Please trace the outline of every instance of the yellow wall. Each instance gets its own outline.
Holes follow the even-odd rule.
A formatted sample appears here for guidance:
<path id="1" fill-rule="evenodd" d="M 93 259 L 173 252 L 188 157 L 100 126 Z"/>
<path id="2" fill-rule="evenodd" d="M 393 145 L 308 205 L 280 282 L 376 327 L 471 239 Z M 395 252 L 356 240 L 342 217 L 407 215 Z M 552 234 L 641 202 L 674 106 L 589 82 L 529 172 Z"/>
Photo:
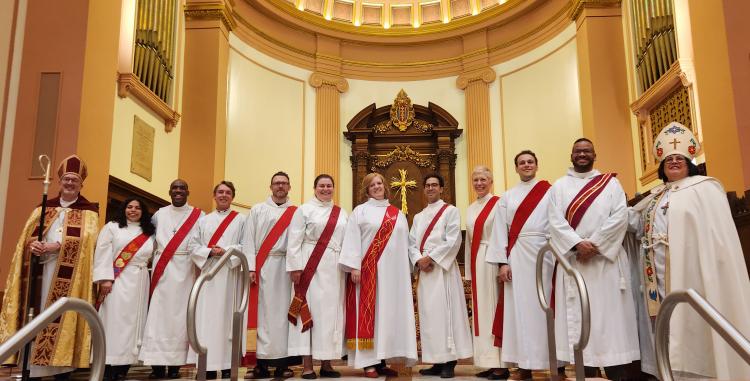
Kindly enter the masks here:
<path id="1" fill-rule="evenodd" d="M 159 117 L 132 98 L 120 98 L 114 95 L 115 99 L 114 123 L 112 133 L 112 141 L 110 167 L 110 174 L 130 184 L 164 199 L 169 200 L 168 192 L 170 183 L 177 177 L 179 158 L 180 130 L 179 126 L 168 133 L 164 129 L 164 120 Z M 154 144 L 154 157 L 152 171 L 152 180 L 150 181 L 130 172 L 134 115 L 137 116 L 155 129 Z"/>
<path id="2" fill-rule="evenodd" d="M 311 72 L 273 59 L 252 48 L 231 34 L 226 177 L 237 185 L 237 203 L 251 205 L 264 201 L 269 193 L 268 186 L 271 174 L 280 168 L 290 173 L 292 185 L 291 198 L 297 204 L 312 196 L 312 181 L 314 177 L 314 155 L 315 91 L 307 82 Z M 575 26 L 571 24 L 565 31 L 533 51 L 493 67 L 499 78 L 489 86 L 493 153 L 492 167 L 495 173 L 495 187 L 497 194 L 515 185 L 519 179 L 513 170 L 512 158 L 518 150 L 529 148 L 537 152 L 541 162 L 540 176 L 552 181 L 563 175 L 570 164 L 569 155 L 573 140 L 582 135 L 577 73 Z M 335 180 L 340 189 L 340 205 L 349 210 L 352 204 L 352 174 L 350 160 L 350 145 L 343 135 L 347 123 L 362 109 L 372 103 L 379 107 L 391 104 L 399 90 L 404 89 L 414 104 L 426 105 L 432 102 L 444 108 L 458 120 L 459 128 L 466 129 L 465 93 L 456 87 L 456 76 L 439 79 L 403 82 L 368 81 L 348 79 L 349 89 L 341 95 L 340 178 Z M 465 136 L 457 140 L 456 188 L 457 206 L 463 210 L 474 200 L 465 185 L 469 182 Z"/>
<path id="3" fill-rule="evenodd" d="M 499 131 L 493 133 L 493 154 L 497 163 L 496 177 L 505 177 L 506 189 L 518 184 L 518 176 L 515 172 L 514 157 L 520 150 L 529 149 L 534 151 L 540 162 L 538 177 L 552 181 L 564 175 L 570 164 L 569 158 L 572 142 L 577 138 L 582 136 L 582 127 L 577 72 L 577 57 L 574 25 L 541 47 L 512 61 L 499 65 L 496 69 L 498 76 L 500 120 Z"/>
<path id="4" fill-rule="evenodd" d="M 227 142 L 225 178 L 234 182 L 237 189 L 236 204 L 253 205 L 264 201 L 269 196 L 270 177 L 277 171 L 283 170 L 289 174 L 291 185 L 290 198 L 297 205 L 312 196 L 312 183 L 314 176 L 314 133 L 315 91 L 307 82 L 310 72 L 272 59 L 258 52 L 231 35 L 230 39 Z"/>

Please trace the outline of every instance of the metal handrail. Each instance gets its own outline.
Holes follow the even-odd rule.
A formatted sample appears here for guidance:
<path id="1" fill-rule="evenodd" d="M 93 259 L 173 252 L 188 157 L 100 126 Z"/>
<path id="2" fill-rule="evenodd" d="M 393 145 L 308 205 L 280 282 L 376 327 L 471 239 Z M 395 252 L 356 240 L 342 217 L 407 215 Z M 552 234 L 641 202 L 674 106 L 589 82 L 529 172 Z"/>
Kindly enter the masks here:
<path id="1" fill-rule="evenodd" d="M 81 314 L 88 323 L 91 329 L 92 351 L 93 358 L 89 381 L 101 381 L 104 374 L 106 351 L 106 343 L 103 325 L 97 312 L 91 304 L 81 299 L 76 298 L 62 297 L 55 302 L 18 331 L 0 346 L 0 363 L 19 351 L 24 345 L 34 339 L 37 334 L 49 324 L 66 312 L 73 311 Z"/>
<path id="2" fill-rule="evenodd" d="M 232 343 L 231 380 L 237 381 L 238 377 L 242 331 L 243 327 L 242 322 L 248 303 L 250 278 L 249 273 L 249 264 L 243 253 L 236 249 L 230 248 L 214 264 L 209 270 L 203 271 L 194 284 L 191 291 L 187 311 L 187 330 L 189 342 L 198 355 L 198 359 L 196 379 L 200 381 L 206 381 L 207 348 L 202 346 L 198 338 L 196 320 L 196 310 L 199 294 L 205 282 L 211 281 L 214 277 L 226 264 L 232 256 L 237 257 L 240 261 L 240 266 L 236 269 L 239 273 L 241 280 L 241 296 L 238 301 L 236 289 L 232 324 Z"/>
<path id="3" fill-rule="evenodd" d="M 574 346 L 574 355 L 576 375 L 576 381 L 583 381 L 585 378 L 583 356 L 583 350 L 588 343 L 590 332 L 590 310 L 589 299 L 586 285 L 584 279 L 578 270 L 572 267 L 570 263 L 561 255 L 556 252 L 548 242 L 547 244 L 540 249 L 537 255 L 536 270 L 536 278 L 537 294 L 540 305 L 545 313 L 547 324 L 547 331 L 549 354 L 549 362 L 551 379 L 556 380 L 560 378 L 557 369 L 556 342 L 555 338 L 554 315 L 554 311 L 547 302 L 544 290 L 543 277 L 544 257 L 547 252 L 551 252 L 555 257 L 565 272 L 575 280 L 579 294 L 579 298 L 581 307 L 581 330 L 579 340 Z"/>
<path id="4" fill-rule="evenodd" d="M 671 365 L 669 358 L 669 346 L 668 342 L 671 316 L 676 306 L 681 303 L 688 303 L 712 328 L 716 330 L 723 339 L 742 357 L 744 361 L 750 364 L 750 341 L 731 324 L 720 312 L 695 290 L 691 289 L 674 291 L 667 295 L 662 302 L 657 315 L 655 337 L 657 366 L 661 381 L 673 381 Z"/>

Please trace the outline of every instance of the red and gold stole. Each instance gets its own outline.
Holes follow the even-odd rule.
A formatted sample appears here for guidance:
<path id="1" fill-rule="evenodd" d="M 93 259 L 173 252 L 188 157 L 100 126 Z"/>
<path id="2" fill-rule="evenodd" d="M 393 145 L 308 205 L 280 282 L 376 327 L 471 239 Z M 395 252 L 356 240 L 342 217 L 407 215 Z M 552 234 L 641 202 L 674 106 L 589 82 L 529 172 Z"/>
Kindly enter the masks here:
<path id="1" fill-rule="evenodd" d="M 359 309 L 357 314 L 356 291 L 357 287 L 349 276 L 347 280 L 346 299 L 346 319 L 345 334 L 348 348 L 363 350 L 374 348 L 375 306 L 377 286 L 377 264 L 389 240 L 397 222 L 399 209 L 390 204 L 386 209 L 381 225 L 362 259 L 360 288 L 359 293 L 360 298 Z"/>
<path id="2" fill-rule="evenodd" d="M 302 273 L 298 284 L 294 286 L 295 294 L 288 311 L 288 319 L 293 325 L 297 326 L 297 316 L 300 315 L 302 322 L 302 333 L 313 327 L 313 322 L 307 301 L 306 296 L 307 291 L 321 259 L 335 230 L 340 212 L 340 206 L 333 205 L 325 227 L 320 236 Z"/>
<path id="3" fill-rule="evenodd" d="M 478 251 L 481 241 L 485 222 L 495 205 L 499 200 L 500 196 L 492 196 L 482 209 L 477 218 L 474 224 L 471 247 L 471 267 L 472 277 L 471 282 L 472 286 L 473 318 L 474 335 L 479 336 L 478 318 L 479 310 L 477 300 L 476 267 L 476 263 Z"/>
<path id="4" fill-rule="evenodd" d="M 258 311 L 259 289 L 261 278 L 261 271 L 270 251 L 288 227 L 297 208 L 298 207 L 289 205 L 268 233 L 261 245 L 256 256 L 256 282 L 250 286 L 250 292 L 248 310 L 248 329 L 257 329 L 258 319 Z"/>
<path id="5" fill-rule="evenodd" d="M 617 173 L 604 173 L 596 176 L 589 181 L 576 195 L 571 202 L 566 210 L 565 217 L 571 227 L 576 230 L 587 210 L 601 193 L 612 178 L 616 177 Z M 550 307 L 554 310 L 555 304 L 555 288 L 557 269 L 557 264 L 555 264 L 552 280 L 552 286 L 550 303 Z"/>
<path id="6" fill-rule="evenodd" d="M 541 180 L 535 185 L 520 204 L 514 215 L 508 234 L 508 242 L 506 250 L 506 257 L 509 257 L 514 246 L 525 223 L 541 201 L 548 190 L 552 185 L 545 180 Z M 494 345 L 500 347 L 502 342 L 503 332 L 504 308 L 504 284 L 502 284 L 493 322 L 492 332 L 495 337 Z"/>
<path id="7" fill-rule="evenodd" d="M 124 269 L 135 255 L 149 238 L 146 234 L 142 233 L 135 237 L 126 245 L 123 248 L 113 262 L 113 268 L 114 280 L 116 280 Z M 95 304 L 96 311 L 98 311 L 105 298 L 104 296 L 98 295 Z"/>
<path id="8" fill-rule="evenodd" d="M 201 210 L 194 207 L 186 220 L 165 247 L 161 254 L 161 255 L 153 270 L 150 286 L 149 299 L 150 299 L 161 277 L 162 277 L 166 267 L 174 255 L 176 251 L 187 236 L 194 225 L 200 216 Z"/>
<path id="9" fill-rule="evenodd" d="M 658 313 L 661 303 L 658 293 L 658 288 L 655 265 L 655 255 L 652 228 L 653 229 L 658 205 L 663 197 L 667 194 L 667 187 L 664 187 L 661 191 L 653 197 L 645 211 L 645 223 L 642 242 L 647 249 L 643 259 L 644 279 L 645 287 L 644 294 L 646 301 L 648 313 L 650 317 L 655 317 Z M 669 254 L 667 249 L 667 256 Z"/>

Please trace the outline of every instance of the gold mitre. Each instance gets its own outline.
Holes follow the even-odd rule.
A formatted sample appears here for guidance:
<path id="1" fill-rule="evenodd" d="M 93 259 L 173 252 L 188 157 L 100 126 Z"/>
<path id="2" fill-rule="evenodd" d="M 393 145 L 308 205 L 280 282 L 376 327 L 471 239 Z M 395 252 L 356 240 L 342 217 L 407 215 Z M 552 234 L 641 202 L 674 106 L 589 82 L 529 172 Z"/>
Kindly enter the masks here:
<path id="1" fill-rule="evenodd" d="M 79 177 L 83 181 L 87 176 L 87 168 L 85 163 L 81 158 L 74 154 L 69 156 L 62 160 L 58 169 L 58 177 L 61 178 L 67 174 L 73 174 Z"/>
<path id="2" fill-rule="evenodd" d="M 665 158 L 670 155 L 678 153 L 692 160 L 700 150 L 700 145 L 697 139 L 691 131 L 683 125 L 677 122 L 672 122 L 663 128 L 656 138 L 653 151 L 656 158 L 660 162 Z"/>

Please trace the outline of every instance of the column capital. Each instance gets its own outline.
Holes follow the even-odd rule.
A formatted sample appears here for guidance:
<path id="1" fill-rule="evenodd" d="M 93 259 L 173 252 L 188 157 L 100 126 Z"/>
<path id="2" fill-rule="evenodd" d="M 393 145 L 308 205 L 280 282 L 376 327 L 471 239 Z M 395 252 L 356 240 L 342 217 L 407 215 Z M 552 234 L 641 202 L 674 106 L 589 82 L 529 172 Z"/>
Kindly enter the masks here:
<path id="1" fill-rule="evenodd" d="M 237 24 L 232 13 L 232 7 L 230 2 L 225 0 L 188 0 L 184 9 L 185 19 L 188 21 L 220 21 L 227 31 L 232 31 Z"/>
<path id="2" fill-rule="evenodd" d="M 621 0 L 572 0 L 572 4 L 570 13 L 570 17 L 572 21 L 576 21 L 582 13 L 584 9 L 589 8 L 620 8 L 621 4 Z"/>
<path id="3" fill-rule="evenodd" d="M 336 75 L 318 72 L 313 72 L 308 81 L 311 86 L 315 88 L 319 88 L 325 85 L 334 86 L 340 93 L 344 93 L 349 90 L 349 85 L 347 80 L 343 77 Z"/>
<path id="4" fill-rule="evenodd" d="M 493 68 L 488 67 L 463 73 L 459 75 L 456 81 L 456 85 L 459 89 L 463 90 L 467 88 L 470 83 L 477 81 L 481 81 L 488 84 L 494 82 L 497 76 Z"/>

